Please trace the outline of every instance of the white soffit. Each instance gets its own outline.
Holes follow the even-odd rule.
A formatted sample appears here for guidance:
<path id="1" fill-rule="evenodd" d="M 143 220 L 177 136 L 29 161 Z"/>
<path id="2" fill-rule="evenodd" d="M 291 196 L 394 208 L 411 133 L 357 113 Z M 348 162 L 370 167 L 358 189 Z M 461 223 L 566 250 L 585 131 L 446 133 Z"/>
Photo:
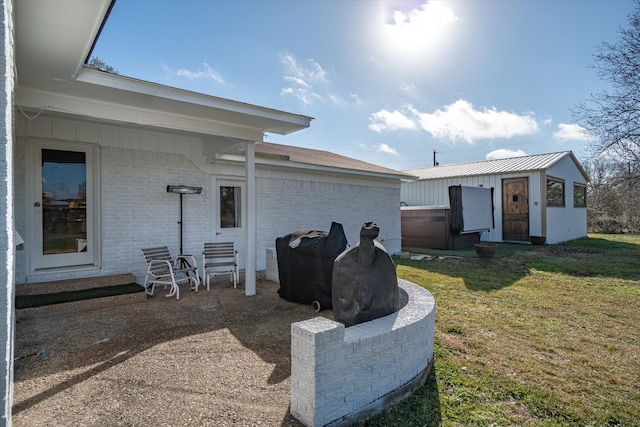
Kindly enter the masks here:
<path id="1" fill-rule="evenodd" d="M 18 77 L 16 104 L 26 110 L 59 112 L 85 117 L 214 135 L 221 135 L 253 141 L 261 141 L 265 132 L 285 135 L 309 127 L 312 118 L 300 115 L 192 92 L 86 68 L 83 64 L 112 4 L 112 0 L 16 0 L 16 58 Z"/>
<path id="2" fill-rule="evenodd" d="M 69 80 L 74 78 L 84 62 L 102 25 L 104 19 L 112 4 L 112 0 L 92 0 L 88 1 L 70 0 L 15 0 L 16 62 L 19 85 L 36 86 L 53 79 Z"/>

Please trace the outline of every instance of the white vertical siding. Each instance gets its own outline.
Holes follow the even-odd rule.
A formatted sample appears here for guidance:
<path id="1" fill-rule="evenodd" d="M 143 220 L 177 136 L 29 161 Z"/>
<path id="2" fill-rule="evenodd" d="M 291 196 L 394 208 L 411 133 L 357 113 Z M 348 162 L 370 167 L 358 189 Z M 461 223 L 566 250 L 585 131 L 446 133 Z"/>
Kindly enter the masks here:
<path id="1" fill-rule="evenodd" d="M 565 207 L 546 207 L 547 219 L 547 243 L 556 243 L 575 239 L 587 236 L 587 209 L 583 207 L 574 208 L 573 203 L 573 189 L 574 183 L 578 183 L 586 185 L 586 181 L 570 157 L 565 157 L 551 167 L 547 171 L 547 175 L 565 180 Z"/>
<path id="2" fill-rule="evenodd" d="M 499 175 L 487 175 L 464 177 L 426 180 L 411 182 L 403 182 L 401 188 L 401 201 L 411 206 L 449 206 L 449 200 L 448 188 L 455 185 L 472 186 L 481 186 L 485 188 L 494 188 L 494 210 L 495 228 L 481 234 L 481 240 L 497 242 L 502 241 L 502 179 L 507 178 L 527 177 L 529 188 L 529 221 L 530 235 L 542 235 L 541 198 L 540 173 L 536 172 L 530 173 L 519 173 Z"/>

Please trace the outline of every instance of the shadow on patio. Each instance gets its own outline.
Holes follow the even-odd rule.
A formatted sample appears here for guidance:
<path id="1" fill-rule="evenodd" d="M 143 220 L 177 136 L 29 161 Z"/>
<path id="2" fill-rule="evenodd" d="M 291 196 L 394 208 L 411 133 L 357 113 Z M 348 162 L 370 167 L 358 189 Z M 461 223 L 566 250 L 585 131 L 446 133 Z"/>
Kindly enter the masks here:
<path id="1" fill-rule="evenodd" d="M 287 302 L 278 296 L 276 283 L 263 280 L 258 282 L 256 296 L 246 297 L 240 286 L 236 290 L 226 279 L 219 279 L 209 291 L 189 292 L 183 286 L 180 301 L 164 297 L 161 289 L 149 300 L 144 293 L 132 294 L 16 310 L 16 329 L 13 422 L 16 426 L 35 425 L 257 425 L 301 426 L 289 413 L 290 373 L 290 323 L 318 316 L 310 306 Z M 325 310 L 318 314 L 332 319 L 332 312 Z"/>

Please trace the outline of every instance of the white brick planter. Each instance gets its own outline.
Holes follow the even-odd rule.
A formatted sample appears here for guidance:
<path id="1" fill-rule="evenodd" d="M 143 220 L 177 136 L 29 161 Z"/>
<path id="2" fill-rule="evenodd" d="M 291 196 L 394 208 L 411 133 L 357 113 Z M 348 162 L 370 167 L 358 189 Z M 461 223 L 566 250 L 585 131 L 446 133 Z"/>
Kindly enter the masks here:
<path id="1" fill-rule="evenodd" d="M 292 324 L 291 329 L 291 414 L 309 427 L 347 425 L 380 411 L 406 397 L 423 384 L 431 369 L 434 349 L 435 299 L 427 290 L 410 282 L 398 279 L 402 307 L 397 313 L 347 328 L 341 323 L 320 317 Z"/>

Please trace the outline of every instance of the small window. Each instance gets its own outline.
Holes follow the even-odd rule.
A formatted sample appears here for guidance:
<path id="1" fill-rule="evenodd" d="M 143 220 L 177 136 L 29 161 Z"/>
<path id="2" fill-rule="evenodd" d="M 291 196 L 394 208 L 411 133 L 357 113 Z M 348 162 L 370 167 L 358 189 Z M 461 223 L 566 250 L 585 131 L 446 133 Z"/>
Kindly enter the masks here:
<path id="1" fill-rule="evenodd" d="M 587 206 L 586 201 L 586 193 L 587 193 L 585 185 L 574 183 L 574 207 L 585 207 Z"/>
<path id="2" fill-rule="evenodd" d="M 241 187 L 225 186 L 220 186 L 220 228 L 236 228 L 241 227 Z"/>
<path id="3" fill-rule="evenodd" d="M 564 181 L 558 179 L 552 178 L 547 178 L 547 206 L 565 207 L 565 185 Z"/>

